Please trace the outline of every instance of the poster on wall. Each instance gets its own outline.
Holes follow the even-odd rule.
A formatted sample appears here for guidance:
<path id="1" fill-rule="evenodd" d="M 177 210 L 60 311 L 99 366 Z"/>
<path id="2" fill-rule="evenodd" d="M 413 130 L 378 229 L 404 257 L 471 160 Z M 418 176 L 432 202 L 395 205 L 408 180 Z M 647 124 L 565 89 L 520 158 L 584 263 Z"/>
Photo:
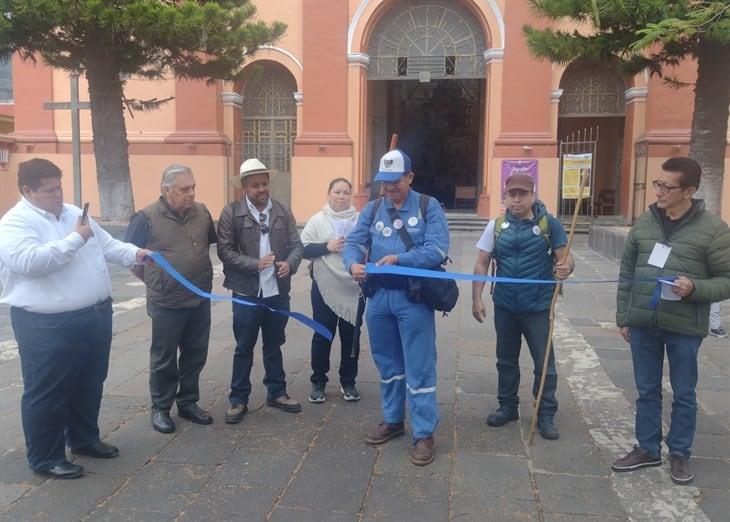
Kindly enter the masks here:
<path id="1" fill-rule="evenodd" d="M 518 173 L 528 174 L 532 177 L 535 187 L 535 193 L 537 196 L 538 186 L 538 161 L 535 159 L 529 159 L 525 160 L 503 160 L 502 163 L 501 176 L 502 200 L 504 200 L 504 188 L 507 178 L 513 174 Z"/>
<path id="2" fill-rule="evenodd" d="M 562 178 L 561 191 L 563 200 L 570 199 L 578 199 L 581 177 L 586 172 L 590 178 L 592 168 L 592 153 L 584 154 L 564 154 L 562 165 Z M 590 191 L 591 183 L 590 180 L 584 189 L 583 198 L 590 198 Z"/>

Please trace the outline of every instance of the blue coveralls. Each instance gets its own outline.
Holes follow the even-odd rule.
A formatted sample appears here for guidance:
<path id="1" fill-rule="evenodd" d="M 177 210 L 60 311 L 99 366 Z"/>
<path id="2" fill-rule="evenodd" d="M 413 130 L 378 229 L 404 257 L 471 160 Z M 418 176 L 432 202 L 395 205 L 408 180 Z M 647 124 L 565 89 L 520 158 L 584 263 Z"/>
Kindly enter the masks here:
<path id="1" fill-rule="evenodd" d="M 405 420 L 405 404 L 407 400 L 410 413 L 414 441 L 431 436 L 439 421 L 436 393 L 436 365 L 435 324 L 434 311 L 425 304 L 409 302 L 406 291 L 381 288 L 367 301 L 366 316 L 372 354 L 380 375 L 382 409 L 385 423 L 397 423 Z M 387 255 L 399 255 L 399 265 L 420 268 L 435 268 L 446 258 L 449 245 L 449 235 L 447 221 L 441 206 L 435 198 L 430 198 L 425 221 L 420 212 L 420 194 L 411 190 L 397 214 L 416 246 L 408 253 L 389 217 L 393 204 L 386 198 L 379 207 L 377 215 L 373 217 L 374 202 L 370 202 L 361 213 L 357 225 L 348 236 L 343 251 L 343 259 L 348 273 L 352 264 L 362 263 L 369 248 L 369 260 L 375 262 Z"/>

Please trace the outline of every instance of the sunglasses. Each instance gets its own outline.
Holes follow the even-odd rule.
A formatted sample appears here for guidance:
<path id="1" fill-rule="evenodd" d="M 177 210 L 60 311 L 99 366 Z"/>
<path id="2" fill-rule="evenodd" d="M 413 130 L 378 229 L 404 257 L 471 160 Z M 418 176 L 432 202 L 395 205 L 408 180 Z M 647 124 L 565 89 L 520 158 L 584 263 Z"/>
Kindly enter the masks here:
<path id="1" fill-rule="evenodd" d="M 259 222 L 260 226 L 261 234 L 265 234 L 264 235 L 269 233 L 269 227 L 266 223 L 267 216 L 263 213 L 262 212 L 259 216 Z"/>

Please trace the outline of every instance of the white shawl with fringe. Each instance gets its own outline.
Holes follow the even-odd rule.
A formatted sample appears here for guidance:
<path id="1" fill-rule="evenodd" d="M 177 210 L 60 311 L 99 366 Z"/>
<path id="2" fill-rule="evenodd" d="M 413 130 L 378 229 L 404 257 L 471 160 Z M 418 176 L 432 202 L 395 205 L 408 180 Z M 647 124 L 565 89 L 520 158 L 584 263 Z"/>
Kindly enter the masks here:
<path id="1" fill-rule="evenodd" d="M 359 285 L 345 269 L 341 253 L 329 253 L 325 255 L 311 260 L 313 277 L 317 284 L 326 305 L 340 317 L 349 323 L 354 325 L 356 321 L 358 298 L 361 292 Z M 301 234 L 301 239 L 304 245 L 315 243 L 323 243 L 335 239 L 335 229 L 351 231 L 358 219 L 358 213 L 353 206 L 344 211 L 336 212 L 327 203 L 322 210 L 316 214 L 308 221 Z"/>

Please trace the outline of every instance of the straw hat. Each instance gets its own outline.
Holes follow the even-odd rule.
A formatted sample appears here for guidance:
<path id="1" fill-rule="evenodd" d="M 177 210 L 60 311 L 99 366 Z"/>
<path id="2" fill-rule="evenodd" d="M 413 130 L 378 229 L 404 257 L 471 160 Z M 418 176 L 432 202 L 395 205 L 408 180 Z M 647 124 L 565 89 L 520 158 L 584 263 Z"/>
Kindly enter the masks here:
<path id="1" fill-rule="evenodd" d="M 229 182 L 235 186 L 240 186 L 245 178 L 249 176 L 264 173 L 268 174 L 270 178 L 276 175 L 276 171 L 268 169 L 262 162 L 255 158 L 251 158 L 243 162 L 240 167 L 239 175 L 230 178 Z"/>

